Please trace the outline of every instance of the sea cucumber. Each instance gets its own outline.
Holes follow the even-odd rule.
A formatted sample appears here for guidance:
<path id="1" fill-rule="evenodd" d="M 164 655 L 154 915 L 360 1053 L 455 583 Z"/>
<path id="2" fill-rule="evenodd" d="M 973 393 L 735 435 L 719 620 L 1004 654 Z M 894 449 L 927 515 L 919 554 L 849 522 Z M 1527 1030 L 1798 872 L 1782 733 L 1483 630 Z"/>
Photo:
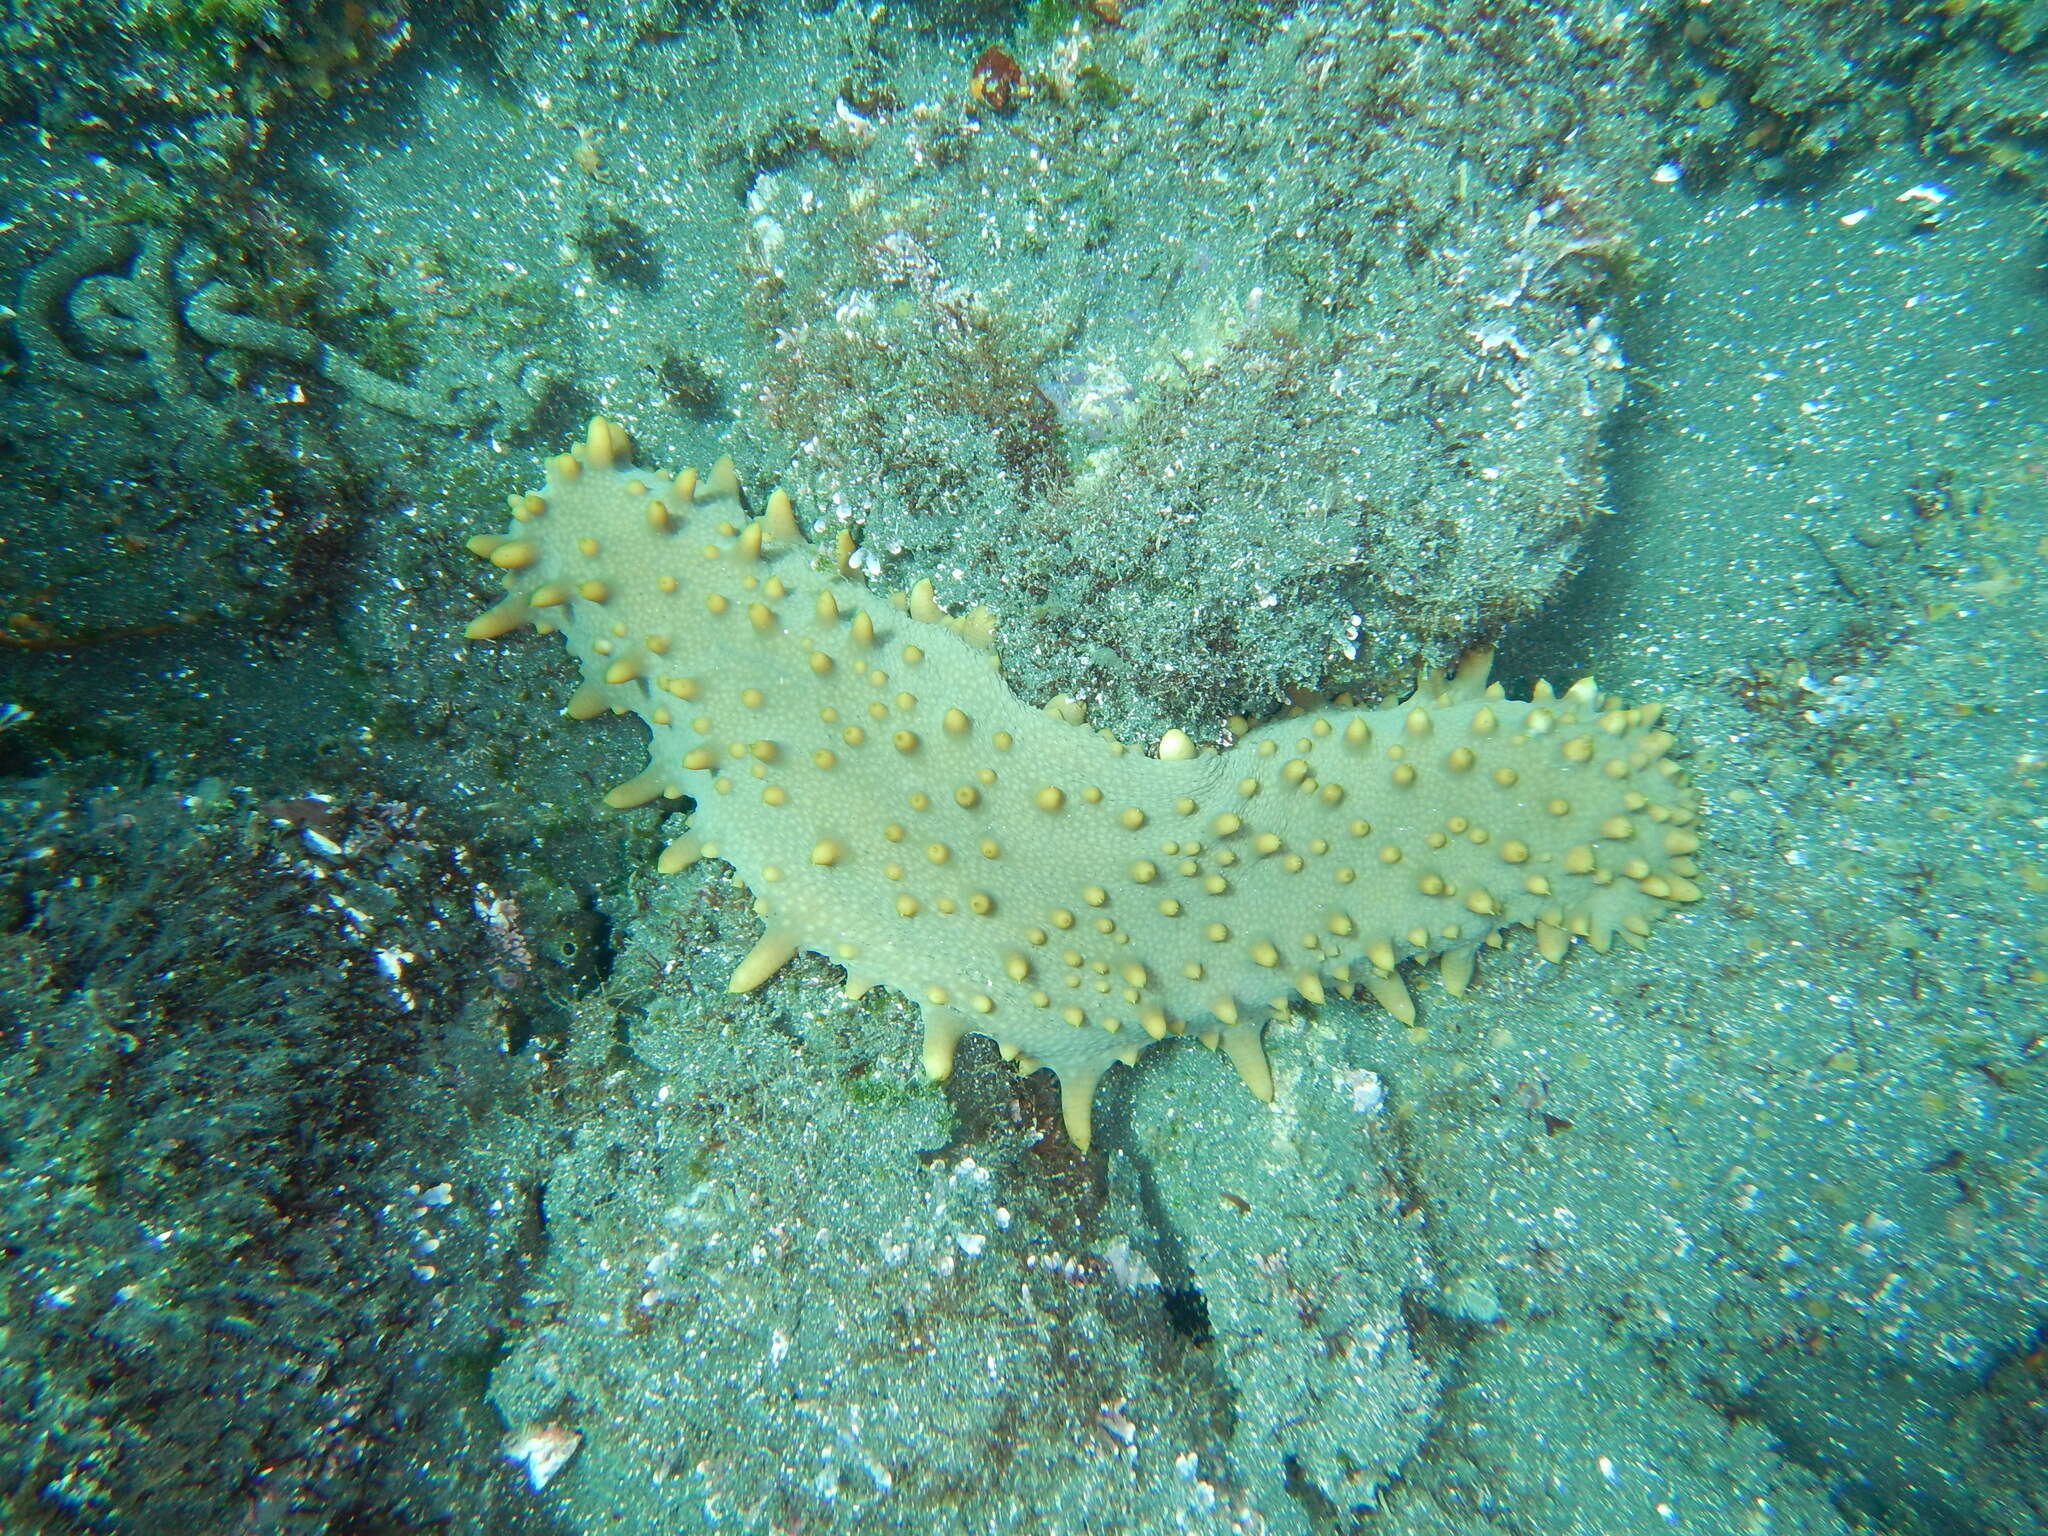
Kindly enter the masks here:
<path id="1" fill-rule="evenodd" d="M 1586 681 L 1516 701 L 1485 680 L 1491 653 L 1473 651 L 1447 679 L 1425 672 L 1410 697 L 1381 707 L 1297 706 L 1219 750 L 1170 730 L 1151 755 L 1080 723 L 1072 706 L 1028 707 L 1000 677 L 986 614 L 946 615 L 926 581 L 892 600 L 857 579 L 850 536 L 814 548 L 780 489 L 750 518 L 730 458 L 704 476 L 637 469 L 628 435 L 600 417 L 575 451 L 550 459 L 542 489 L 513 498 L 510 532 L 473 537 L 469 548 L 504 572 L 509 596 L 467 626 L 469 639 L 494 639 L 524 625 L 563 636 L 584 677 L 569 714 L 636 713 L 652 734 L 647 769 L 604 797 L 615 809 L 692 798 L 692 829 L 661 854 L 662 871 L 722 858 L 752 892 L 766 932 L 729 979 L 732 992 L 756 989 L 802 948 L 843 964 L 852 994 L 880 982 L 920 1004 L 925 1070 L 944 1079 L 964 1033 L 986 1033 L 1024 1070 L 1049 1066 L 1059 1078 L 1066 1131 L 1086 1150 L 1093 1090 L 1108 1067 L 1184 1030 L 1223 1050 L 1257 1097 L 1273 1096 L 1262 1028 L 1297 1000 L 1365 992 L 1405 1024 L 1415 1019 L 1401 964 L 1432 956 L 1453 995 L 1468 986 L 1478 950 L 1519 925 L 1554 962 L 1580 937 L 1603 951 L 1616 933 L 1638 942 L 1658 914 L 1696 898 L 1697 803 L 1653 704 L 1625 708 Z"/>

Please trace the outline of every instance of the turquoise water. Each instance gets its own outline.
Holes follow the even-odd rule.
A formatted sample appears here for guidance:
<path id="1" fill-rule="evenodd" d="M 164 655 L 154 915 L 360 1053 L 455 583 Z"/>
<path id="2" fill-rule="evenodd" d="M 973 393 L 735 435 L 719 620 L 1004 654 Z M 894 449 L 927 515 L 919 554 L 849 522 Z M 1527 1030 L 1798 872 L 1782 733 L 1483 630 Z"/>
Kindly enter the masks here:
<path id="1" fill-rule="evenodd" d="M 10 1532 L 2032 1532 L 2047 1524 L 2044 1265 L 2048 470 L 2042 17 L 2020 4 L 1896 17 L 1862 6 L 946 5 L 909 7 L 21 8 L 6 29 L 0 260 L 14 275 L 0 396 L 0 1003 L 5 1225 L 0 1231 L 0 1528 Z M 1273 1103 L 1187 1041 L 1106 1079 L 1085 1156 L 1060 1135 L 1056 1093 L 972 1037 L 945 1085 L 924 1082 L 914 1007 L 812 955 L 742 998 L 724 987 L 761 928 L 725 865 L 653 872 L 686 816 L 598 804 L 642 759 L 637 723 L 562 719 L 575 674 L 553 643 L 459 639 L 493 587 L 464 549 L 601 410 L 668 466 L 733 458 L 758 510 L 774 483 L 877 584 L 994 610 L 1004 678 L 1133 741 L 1223 735 L 1305 691 L 1380 695 L 1486 641 L 1511 692 L 1591 674 L 1625 701 L 1658 701 L 1704 803 L 1698 901 L 1631 946 L 1550 964 L 1512 935 L 1460 998 L 1416 976 L 1417 1025 L 1340 996 L 1267 1027 Z"/>

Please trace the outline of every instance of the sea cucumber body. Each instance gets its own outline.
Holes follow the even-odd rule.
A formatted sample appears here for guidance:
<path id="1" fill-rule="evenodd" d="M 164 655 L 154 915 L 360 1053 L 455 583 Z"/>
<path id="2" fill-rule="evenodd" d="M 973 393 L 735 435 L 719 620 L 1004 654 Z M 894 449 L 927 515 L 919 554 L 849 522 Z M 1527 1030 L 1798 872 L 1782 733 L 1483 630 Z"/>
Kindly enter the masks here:
<path id="1" fill-rule="evenodd" d="M 800 948 L 845 965 L 851 985 L 894 987 L 923 1008 L 926 1069 L 943 1077 L 959 1036 L 974 1030 L 1059 1076 L 1070 1134 L 1087 1145 L 1089 1099 L 1103 1071 L 1170 1033 L 1195 1033 L 1222 1047 L 1261 1098 L 1273 1091 L 1260 1039 L 1265 1021 L 1297 998 L 1363 990 L 1412 1021 L 1401 961 L 1438 956 L 1447 986 L 1462 992 L 1476 951 L 1504 929 L 1527 925 L 1553 960 L 1579 936 L 1604 949 L 1614 933 L 1636 938 L 1671 904 L 1694 899 L 1695 802 L 1650 708 L 1621 709 L 1587 683 L 1519 702 L 1486 685 L 1482 657 L 1391 707 L 1294 710 L 1220 751 L 1170 739 L 1163 760 L 1016 698 L 968 623 L 940 614 L 923 586 L 907 601 L 884 598 L 799 537 L 786 497 L 749 519 L 729 467 L 675 478 L 634 467 L 624 433 L 600 420 L 577 452 L 553 459 L 542 490 L 515 500 L 511 531 L 471 545 L 507 571 L 508 599 L 469 628 L 486 639 L 530 621 L 562 633 L 585 678 L 570 713 L 633 712 L 651 729 L 648 769 L 606 797 L 614 807 L 692 798 L 692 832 L 663 855 L 669 869 L 702 855 L 724 859 L 752 891 L 768 931 L 732 979 L 734 991 L 755 988 Z"/>

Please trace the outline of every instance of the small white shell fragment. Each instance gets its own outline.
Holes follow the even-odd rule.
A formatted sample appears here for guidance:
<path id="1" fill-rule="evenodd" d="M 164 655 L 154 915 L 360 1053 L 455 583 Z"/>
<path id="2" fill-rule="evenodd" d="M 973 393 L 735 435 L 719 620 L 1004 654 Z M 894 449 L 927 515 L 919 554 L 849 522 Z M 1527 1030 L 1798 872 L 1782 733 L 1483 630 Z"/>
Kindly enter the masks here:
<path id="1" fill-rule="evenodd" d="M 534 1422 L 515 1430 L 502 1442 L 501 1451 L 505 1458 L 524 1465 L 531 1488 L 537 1492 L 543 1490 L 575 1454 L 582 1444 L 583 1434 L 560 1424 Z"/>
<path id="2" fill-rule="evenodd" d="M 1336 1086 L 1341 1092 L 1348 1095 L 1352 1112 L 1359 1115 L 1377 1115 L 1384 1107 L 1386 1096 L 1384 1083 L 1378 1073 L 1361 1069 L 1336 1069 L 1333 1073 Z"/>

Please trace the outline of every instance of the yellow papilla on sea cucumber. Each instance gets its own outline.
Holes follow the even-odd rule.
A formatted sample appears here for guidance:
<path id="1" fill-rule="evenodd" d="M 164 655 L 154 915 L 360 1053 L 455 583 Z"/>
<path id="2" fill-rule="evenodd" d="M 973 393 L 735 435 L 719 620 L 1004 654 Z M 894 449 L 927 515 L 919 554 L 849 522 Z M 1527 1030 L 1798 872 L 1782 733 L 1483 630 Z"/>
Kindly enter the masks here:
<path id="1" fill-rule="evenodd" d="M 808 545 L 783 492 L 750 518 L 731 462 L 675 476 L 635 466 L 627 434 L 598 418 L 579 447 L 549 461 L 542 489 L 513 499 L 509 532 L 472 538 L 469 548 L 504 571 L 508 597 L 467 627 L 470 639 L 493 639 L 525 624 L 563 635 L 584 676 L 569 714 L 637 713 L 652 735 L 647 769 L 604 797 L 617 809 L 690 797 L 693 829 L 661 856 L 664 871 L 715 855 L 753 891 L 767 931 L 730 978 L 735 993 L 759 987 L 801 948 L 843 964 L 851 991 L 886 984 L 921 1006 L 926 1071 L 943 1079 L 963 1033 L 989 1034 L 1018 1065 L 1057 1073 L 1068 1134 L 1087 1148 L 1092 1094 L 1103 1072 L 1169 1034 L 1192 1033 L 1223 1050 L 1261 1100 L 1273 1095 L 1261 1032 L 1296 999 L 1367 993 L 1405 1024 L 1415 1013 L 1399 967 L 1432 956 L 1453 995 L 1469 983 L 1477 950 L 1518 925 L 1555 961 L 1580 937 L 1603 951 L 1616 933 L 1635 941 L 1672 905 L 1696 900 L 1696 795 L 1668 753 L 1657 705 L 1623 708 L 1586 681 L 1521 702 L 1486 682 L 1488 653 L 1474 652 L 1447 679 L 1425 673 L 1411 697 L 1386 707 L 1292 710 L 1217 751 L 1173 730 L 1151 756 L 1078 723 L 1073 705 L 1033 709 L 1009 691 L 988 648 L 986 617 L 949 618 L 924 584 L 892 601 L 852 577 L 846 554 Z"/>

